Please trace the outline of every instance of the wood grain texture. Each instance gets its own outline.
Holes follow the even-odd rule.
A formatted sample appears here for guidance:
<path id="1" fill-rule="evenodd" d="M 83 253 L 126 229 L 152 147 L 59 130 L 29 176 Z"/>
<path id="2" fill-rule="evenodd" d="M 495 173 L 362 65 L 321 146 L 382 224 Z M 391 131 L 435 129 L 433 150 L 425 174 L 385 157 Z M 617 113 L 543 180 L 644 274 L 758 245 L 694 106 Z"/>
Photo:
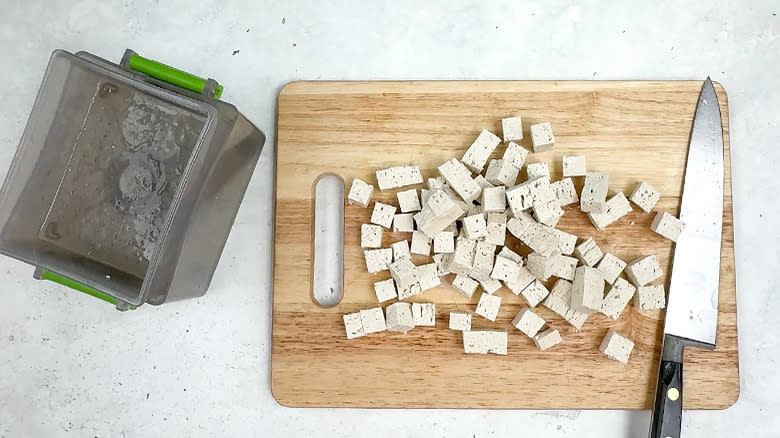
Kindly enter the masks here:
<path id="1" fill-rule="evenodd" d="M 664 195 L 651 215 L 638 209 L 603 231 L 596 230 L 575 206 L 570 207 L 558 227 L 581 237 L 594 237 L 601 247 L 628 261 L 640 255 L 656 254 L 668 274 L 673 244 L 648 230 L 656 210 L 678 213 L 688 142 L 701 81 L 516 81 L 462 82 L 295 82 L 282 89 L 278 101 L 277 173 L 272 350 L 272 393 L 280 405 L 293 406 L 465 408 L 647 409 L 651 408 L 661 344 L 663 311 L 638 311 L 630 304 L 617 321 L 593 314 L 580 332 L 540 305 L 537 312 L 562 333 L 562 344 L 540 353 L 531 340 L 510 325 L 511 319 L 525 302 L 503 289 L 501 311 L 495 324 L 475 315 L 473 328 L 500 328 L 509 331 L 508 356 L 464 355 L 460 333 L 446 329 L 450 310 L 473 310 L 478 296 L 468 301 L 448 287 L 434 289 L 414 298 L 437 303 L 437 326 L 417 328 L 406 334 L 385 332 L 347 341 L 340 315 L 377 305 L 372 282 L 389 278 L 389 273 L 367 274 L 360 246 L 360 224 L 369 221 L 370 209 L 347 205 L 345 212 L 345 294 L 342 303 L 328 310 L 312 303 L 312 183 L 324 172 L 342 176 L 348 189 L 354 176 L 375 182 L 375 170 L 393 165 L 418 164 L 426 177 L 436 176 L 435 167 L 448 158 L 460 157 L 483 127 L 501 135 L 500 118 L 520 114 L 526 125 L 551 120 L 557 144 L 552 151 L 530 155 L 528 162 L 548 161 L 555 180 L 561 176 L 560 156 L 575 153 L 585 154 L 589 170 L 609 172 L 611 193 L 621 190 L 628 195 L 638 181 L 647 180 Z M 727 101 L 724 89 L 716 84 L 721 106 L 726 149 L 726 184 L 717 347 L 716 351 L 686 350 L 684 407 L 688 409 L 722 409 L 734 403 L 739 395 L 736 306 Z M 598 345 L 610 326 L 631 337 L 637 343 L 627 366 L 600 355 Z M 410 238 L 410 233 L 384 233 L 383 245 Z M 396 203 L 395 190 L 375 194 L 374 200 Z M 512 236 L 507 244 L 526 253 Z M 530 147 L 528 131 L 522 144 Z M 414 256 L 418 265 L 426 258 Z M 494 155 L 503 154 L 503 144 Z"/>

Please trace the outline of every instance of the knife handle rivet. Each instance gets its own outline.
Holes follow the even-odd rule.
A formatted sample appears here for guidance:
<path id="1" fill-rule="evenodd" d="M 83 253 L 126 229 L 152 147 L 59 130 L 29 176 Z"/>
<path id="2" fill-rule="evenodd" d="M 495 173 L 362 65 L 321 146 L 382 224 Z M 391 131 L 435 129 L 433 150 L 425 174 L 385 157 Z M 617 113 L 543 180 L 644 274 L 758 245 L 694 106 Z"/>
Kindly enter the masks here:
<path id="1" fill-rule="evenodd" d="M 669 400 L 674 401 L 678 400 L 678 399 L 680 395 L 679 391 L 677 388 L 671 387 L 673 388 L 669 388 L 667 392 L 667 396 Z"/>

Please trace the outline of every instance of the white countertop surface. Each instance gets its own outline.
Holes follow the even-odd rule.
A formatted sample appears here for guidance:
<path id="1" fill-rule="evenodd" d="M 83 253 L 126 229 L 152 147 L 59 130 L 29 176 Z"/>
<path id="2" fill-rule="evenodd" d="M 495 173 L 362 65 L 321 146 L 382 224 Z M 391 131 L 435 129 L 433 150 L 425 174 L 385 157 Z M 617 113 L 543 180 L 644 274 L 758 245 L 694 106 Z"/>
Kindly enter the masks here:
<path id="1" fill-rule="evenodd" d="M 664 2 L 656 11 L 651 2 L 601 1 L 598 10 L 559 1 L 512 2 L 448 1 L 327 2 L 328 6 L 302 1 L 58 1 L 5 1 L 0 20 L 0 68 L 5 83 L 0 88 L 0 175 L 4 178 L 23 130 L 52 49 L 85 50 L 117 62 L 128 47 L 148 57 L 219 79 L 226 87 L 224 99 L 234 104 L 269 136 L 207 296 L 121 314 L 104 302 L 50 283 L 32 280 L 32 267 L 5 257 L 0 258 L 0 272 L 5 280 L 0 299 L 0 438 L 25 437 L 277 436 L 472 437 L 525 436 L 646 436 L 649 411 L 528 411 L 295 409 L 279 407 L 269 389 L 271 307 L 272 201 L 276 94 L 286 82 L 302 79 L 701 79 L 709 75 L 724 85 L 729 95 L 732 157 L 739 327 L 741 396 L 735 406 L 723 411 L 685 412 L 683 437 L 776 436 L 780 428 L 777 317 L 780 307 L 780 280 L 776 272 L 780 259 L 780 207 L 771 177 L 780 170 L 780 95 L 777 91 L 780 59 L 780 3 L 770 0 L 752 1 Z"/>

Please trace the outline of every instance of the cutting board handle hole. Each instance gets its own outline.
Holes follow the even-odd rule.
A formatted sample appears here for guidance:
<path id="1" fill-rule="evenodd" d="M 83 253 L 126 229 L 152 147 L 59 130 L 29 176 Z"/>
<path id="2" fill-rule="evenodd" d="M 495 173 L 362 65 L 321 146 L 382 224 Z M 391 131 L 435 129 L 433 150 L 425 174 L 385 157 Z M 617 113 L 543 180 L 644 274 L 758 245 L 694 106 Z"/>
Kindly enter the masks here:
<path id="1" fill-rule="evenodd" d="M 341 302 L 343 295 L 344 212 L 345 186 L 344 181 L 340 176 L 328 173 L 320 176 L 314 183 L 314 202 L 313 257 L 312 297 L 316 305 L 328 308 L 336 305 Z"/>

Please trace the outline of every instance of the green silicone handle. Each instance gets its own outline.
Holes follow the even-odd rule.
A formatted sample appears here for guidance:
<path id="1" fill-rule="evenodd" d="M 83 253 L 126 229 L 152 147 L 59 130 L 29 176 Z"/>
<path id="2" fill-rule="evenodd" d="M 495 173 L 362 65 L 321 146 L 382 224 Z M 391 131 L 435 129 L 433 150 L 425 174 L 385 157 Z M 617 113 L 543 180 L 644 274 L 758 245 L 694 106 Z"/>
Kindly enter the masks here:
<path id="1" fill-rule="evenodd" d="M 104 293 L 98 290 L 85 285 L 74 280 L 46 269 L 40 269 L 40 275 L 41 279 L 45 279 L 68 287 L 110 303 L 114 305 L 118 304 L 119 300 Z M 130 306 L 130 310 L 134 310 L 136 306 Z"/>
<path id="2" fill-rule="evenodd" d="M 129 58 L 128 65 L 130 69 L 143 73 L 155 78 L 182 88 L 199 93 L 203 93 L 207 80 L 156 61 L 145 58 L 136 54 Z M 223 85 L 217 85 L 213 98 L 219 99 L 222 95 L 223 89 Z"/>

